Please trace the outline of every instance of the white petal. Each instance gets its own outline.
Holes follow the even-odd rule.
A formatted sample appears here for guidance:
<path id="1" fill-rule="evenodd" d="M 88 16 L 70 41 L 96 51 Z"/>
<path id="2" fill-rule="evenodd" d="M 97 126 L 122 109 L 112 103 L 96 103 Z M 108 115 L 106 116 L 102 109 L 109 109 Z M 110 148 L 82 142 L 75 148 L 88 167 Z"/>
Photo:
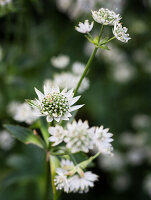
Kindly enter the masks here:
<path id="1" fill-rule="evenodd" d="M 70 102 L 69 101 L 70 105 L 72 105 L 78 101 L 81 96 L 76 96 L 78 97 L 74 97 Z"/>
<path id="2" fill-rule="evenodd" d="M 35 91 L 40 101 L 43 100 L 44 96 L 44 94 L 42 94 L 39 90 L 35 88 Z"/>
<path id="3" fill-rule="evenodd" d="M 46 118 L 47 122 L 52 122 L 53 121 L 53 117 L 47 116 Z"/>
<path id="4" fill-rule="evenodd" d="M 69 110 L 69 112 L 71 112 L 80 108 L 85 105 L 83 104 L 84 105 L 80 105 L 72 106 Z"/>

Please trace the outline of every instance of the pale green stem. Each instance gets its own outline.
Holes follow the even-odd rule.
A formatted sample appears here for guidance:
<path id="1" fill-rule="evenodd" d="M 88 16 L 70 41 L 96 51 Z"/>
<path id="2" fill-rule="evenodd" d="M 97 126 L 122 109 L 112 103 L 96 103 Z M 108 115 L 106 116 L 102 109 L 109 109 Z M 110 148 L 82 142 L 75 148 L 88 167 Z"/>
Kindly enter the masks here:
<path id="1" fill-rule="evenodd" d="M 108 41 L 101 44 L 102 45 L 106 44 L 116 38 L 115 36 L 111 38 L 108 40 Z"/>
<path id="2" fill-rule="evenodd" d="M 98 47 L 95 47 L 95 48 L 90 57 L 88 61 L 84 71 L 80 79 L 74 92 L 74 95 L 76 95 L 81 84 L 83 80 L 87 73 L 88 69 L 89 69 L 94 58 L 98 49 Z M 98 38 L 98 42 L 99 44 L 103 31 L 103 25 L 102 25 L 100 33 Z"/>
<path id="3" fill-rule="evenodd" d="M 51 171 L 50 166 L 50 162 L 49 155 L 48 157 L 49 152 L 46 152 L 46 181 L 45 190 L 46 188 L 44 196 L 44 200 L 50 200 L 50 187 L 51 189 L 50 185 L 51 187 L 51 182 L 50 169 Z"/>

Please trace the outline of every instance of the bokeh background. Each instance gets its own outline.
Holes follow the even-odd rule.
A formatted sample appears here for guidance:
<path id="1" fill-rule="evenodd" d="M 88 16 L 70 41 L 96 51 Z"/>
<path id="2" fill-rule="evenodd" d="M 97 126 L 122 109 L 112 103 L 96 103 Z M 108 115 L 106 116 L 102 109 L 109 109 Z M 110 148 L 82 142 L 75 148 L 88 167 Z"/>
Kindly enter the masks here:
<path id="1" fill-rule="evenodd" d="M 132 39 L 126 44 L 120 42 L 115 40 L 109 45 L 110 51 L 99 51 L 88 75 L 86 84 L 82 92 L 80 102 L 86 104 L 78 113 L 77 118 L 87 119 L 90 125 L 103 125 L 110 128 L 110 132 L 114 133 L 114 140 L 113 144 L 115 151 L 114 157 L 101 157 L 95 162 L 94 171 L 100 176 L 100 180 L 96 183 L 94 188 L 87 194 L 79 194 L 69 195 L 63 194 L 62 200 L 72 199 L 73 200 L 90 200 L 95 198 L 95 200 L 125 200 L 133 198 L 139 200 L 151 200 L 151 85 L 151 0 L 145 0 L 41 0 L 12 0 L 12 2 L 0 8 L 0 200 L 41 200 L 44 188 L 44 153 L 39 149 L 30 145 L 26 146 L 15 140 L 3 128 L 4 123 L 19 124 L 13 117 L 10 112 L 10 103 L 15 101 L 23 103 L 25 99 L 31 98 L 35 98 L 34 87 L 41 89 L 43 84 L 46 80 L 51 82 L 58 74 L 67 73 L 73 73 L 72 68 L 75 63 L 86 63 L 93 49 L 84 36 L 74 30 L 74 26 L 78 24 L 78 22 L 88 18 L 92 20 L 90 10 L 105 7 L 113 10 L 121 14 L 123 18 L 123 25 L 127 27 Z M 63 69 L 57 68 L 52 61 L 52 57 L 60 55 L 66 55 L 69 61 L 67 67 Z M 105 28 L 104 37 L 107 35 L 112 36 L 111 27 Z M 96 24 L 94 30 L 95 35 L 100 28 L 100 25 Z M 28 126 L 26 123 L 20 122 L 21 125 Z"/>

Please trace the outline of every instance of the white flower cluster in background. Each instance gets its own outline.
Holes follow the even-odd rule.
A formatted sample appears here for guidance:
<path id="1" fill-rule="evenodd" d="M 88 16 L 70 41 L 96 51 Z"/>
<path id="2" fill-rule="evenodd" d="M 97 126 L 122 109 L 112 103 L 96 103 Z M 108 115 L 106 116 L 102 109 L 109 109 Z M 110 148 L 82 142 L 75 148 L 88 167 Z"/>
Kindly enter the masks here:
<path id="1" fill-rule="evenodd" d="M 144 190 L 149 196 L 151 199 L 151 174 L 148 174 L 145 178 L 145 179 L 143 184 Z"/>
<path id="2" fill-rule="evenodd" d="M 61 89 L 67 88 L 69 90 L 73 88 L 75 89 L 78 83 L 85 68 L 85 64 L 78 62 L 74 62 L 72 66 L 72 72 L 66 72 L 58 73 L 54 75 L 53 79 L 46 79 L 44 82 L 44 84 L 48 84 L 52 86 L 53 87 L 57 86 Z M 88 78 L 85 77 L 80 87 L 78 92 L 81 93 L 82 93 L 89 88 L 89 82 Z"/>
<path id="3" fill-rule="evenodd" d="M 82 14 L 88 13 L 92 10 L 97 9 L 99 7 L 104 7 L 108 8 L 112 10 L 116 10 L 117 12 L 121 12 L 123 9 L 125 2 L 125 0 L 56 0 L 56 4 L 58 8 L 61 12 L 66 13 L 70 18 L 71 19 L 75 19 L 79 18 Z"/>
<path id="4" fill-rule="evenodd" d="M 8 113 L 10 113 L 16 121 L 20 122 L 24 122 L 28 124 L 32 124 L 34 122 L 38 119 L 38 116 L 35 115 L 36 110 L 32 108 L 31 107 L 28 103 L 27 103 L 11 102 L 8 106 Z"/>
<path id="5" fill-rule="evenodd" d="M 49 141 L 54 143 L 51 145 L 55 146 L 61 143 L 61 142 L 65 142 L 66 144 L 66 148 L 72 153 L 83 152 L 87 153 L 92 149 L 97 149 L 97 152 L 99 152 L 105 155 L 107 154 L 112 155 L 113 148 L 111 144 L 113 140 L 112 138 L 112 134 L 108 132 L 110 130 L 108 129 L 104 129 L 103 126 L 99 127 L 94 127 L 90 128 L 87 121 L 82 122 L 80 119 L 78 122 L 74 121 L 72 123 L 68 123 L 66 128 L 63 130 L 62 126 L 50 127 L 49 130 L 50 135 Z"/>
<path id="6" fill-rule="evenodd" d="M 47 85 L 44 85 L 44 94 L 39 91 L 39 90 L 35 88 L 35 91 L 38 97 L 38 100 L 29 100 L 30 105 L 36 110 L 35 113 L 35 115 L 40 116 L 46 116 L 47 121 L 50 122 L 54 120 L 55 120 L 58 122 L 62 120 L 70 120 L 68 119 L 72 116 L 70 113 L 82 107 L 84 105 L 79 105 L 73 106 L 73 104 L 74 104 L 79 100 L 80 96 L 74 97 L 73 90 L 74 89 L 67 91 L 67 89 L 60 91 L 59 87 L 50 87 L 52 86 L 48 83 Z"/>
<path id="7" fill-rule="evenodd" d="M 11 149 L 14 145 L 14 140 L 11 136 L 7 131 L 3 130 L 4 131 L 0 131 L 0 148 L 6 151 Z"/>
<path id="8" fill-rule="evenodd" d="M 4 6 L 10 3 L 12 0 L 0 0 L 0 6 Z"/>
<path id="9" fill-rule="evenodd" d="M 67 67 L 68 66 L 70 62 L 70 58 L 66 55 L 60 54 L 62 55 L 55 56 L 57 57 L 52 57 L 50 61 L 53 66 L 59 69 L 63 69 Z"/>
<path id="10" fill-rule="evenodd" d="M 69 160 L 62 160 L 60 164 L 60 168 L 57 168 L 56 170 L 56 174 L 54 182 L 55 182 L 56 188 L 58 190 L 62 190 L 67 193 L 71 193 L 72 192 L 77 193 L 77 192 L 81 193 L 88 192 L 90 188 L 94 186 L 94 182 L 98 180 L 98 176 L 90 171 L 84 172 L 80 169 L 78 169 L 77 166 L 74 166 L 73 162 Z M 77 169 L 77 171 L 73 172 L 72 172 L 76 167 Z"/>

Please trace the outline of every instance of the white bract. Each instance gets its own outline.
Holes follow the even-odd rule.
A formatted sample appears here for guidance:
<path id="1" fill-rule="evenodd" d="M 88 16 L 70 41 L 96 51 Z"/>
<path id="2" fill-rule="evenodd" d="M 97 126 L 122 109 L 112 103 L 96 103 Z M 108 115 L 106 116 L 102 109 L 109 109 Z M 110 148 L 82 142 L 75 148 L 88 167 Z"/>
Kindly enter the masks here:
<path id="1" fill-rule="evenodd" d="M 102 125 L 101 127 L 94 127 L 95 131 L 94 129 L 94 134 L 93 141 L 94 145 L 98 150 L 100 152 L 103 154 L 110 154 L 112 155 L 113 148 L 111 144 L 111 143 L 113 140 L 112 138 L 113 134 L 108 132 L 110 130 L 108 129 L 104 129 Z"/>
<path id="2" fill-rule="evenodd" d="M 67 130 L 66 135 L 64 140 L 66 144 L 66 146 L 72 153 L 81 152 L 79 151 L 86 152 L 86 154 L 89 150 L 93 148 L 92 137 L 93 139 L 93 129 L 90 129 L 87 121 L 83 122 L 80 120 L 77 122 L 75 121 L 74 120 L 72 124 L 68 123 L 67 126 Z"/>
<path id="3" fill-rule="evenodd" d="M 66 68 L 68 64 L 69 66 L 70 58 L 67 56 L 62 54 L 56 57 L 52 57 L 51 60 L 51 64 L 55 67 L 61 69 L 65 68 L 65 66 Z"/>
<path id="4" fill-rule="evenodd" d="M 131 39 L 129 36 L 128 32 L 127 34 L 128 29 L 126 27 L 122 27 L 122 24 L 120 23 L 115 23 L 114 26 L 113 33 L 116 38 L 120 41 L 126 43 Z"/>
<path id="5" fill-rule="evenodd" d="M 62 142 L 63 142 L 65 135 L 65 131 L 62 126 L 57 125 L 54 127 L 49 127 L 49 129 L 48 130 L 51 135 L 49 138 L 49 141 L 54 143 L 53 144 L 52 146 L 55 146 L 61 143 Z"/>
<path id="6" fill-rule="evenodd" d="M 36 110 L 32 108 L 31 107 L 28 103 L 21 103 L 15 102 L 11 102 L 8 106 L 8 111 L 13 117 L 16 121 L 22 122 L 26 122 L 27 124 L 31 124 L 37 120 L 38 116 L 35 115 L 35 112 Z"/>
<path id="7" fill-rule="evenodd" d="M 76 172 L 74 174 L 70 173 L 72 169 L 76 168 L 76 166 L 74 166 L 73 162 L 69 160 L 62 160 L 60 164 L 61 166 L 61 168 L 57 168 L 56 171 L 56 175 L 54 181 L 55 185 L 57 190 L 62 190 L 67 193 L 74 192 L 80 192 L 78 193 L 88 192 L 89 188 L 94 186 L 94 182 L 98 180 L 98 176 L 89 171 L 80 173 Z"/>
<path id="8" fill-rule="evenodd" d="M 102 8 L 97 11 L 90 11 L 92 12 L 92 16 L 95 21 L 101 24 L 106 25 L 113 25 L 117 22 L 119 22 L 121 18 L 119 14 L 117 14 L 113 11 L 109 10 L 109 9 Z"/>
<path id="9" fill-rule="evenodd" d="M 94 22 L 93 21 L 90 25 L 88 20 L 85 20 L 84 23 L 79 22 L 78 26 L 75 27 L 75 29 L 79 32 L 84 33 L 88 33 L 92 30 Z"/>
<path id="10" fill-rule="evenodd" d="M 47 121 L 50 122 L 54 120 L 55 120 L 58 122 L 62 120 L 69 120 L 69 119 L 72 115 L 69 113 L 76 110 L 82 107 L 84 105 L 79 105 L 73 106 L 73 104 L 79 100 L 80 96 L 74 97 L 73 90 L 74 89 L 72 89 L 67 92 L 67 90 L 65 89 L 61 91 L 60 90 L 58 87 L 52 87 L 48 84 L 46 85 L 44 85 L 44 94 L 39 91 L 39 90 L 35 88 L 38 98 L 38 100 L 36 99 L 35 101 L 31 100 L 30 103 L 34 108 L 37 108 L 37 115 L 44 116 L 46 116 Z"/>

